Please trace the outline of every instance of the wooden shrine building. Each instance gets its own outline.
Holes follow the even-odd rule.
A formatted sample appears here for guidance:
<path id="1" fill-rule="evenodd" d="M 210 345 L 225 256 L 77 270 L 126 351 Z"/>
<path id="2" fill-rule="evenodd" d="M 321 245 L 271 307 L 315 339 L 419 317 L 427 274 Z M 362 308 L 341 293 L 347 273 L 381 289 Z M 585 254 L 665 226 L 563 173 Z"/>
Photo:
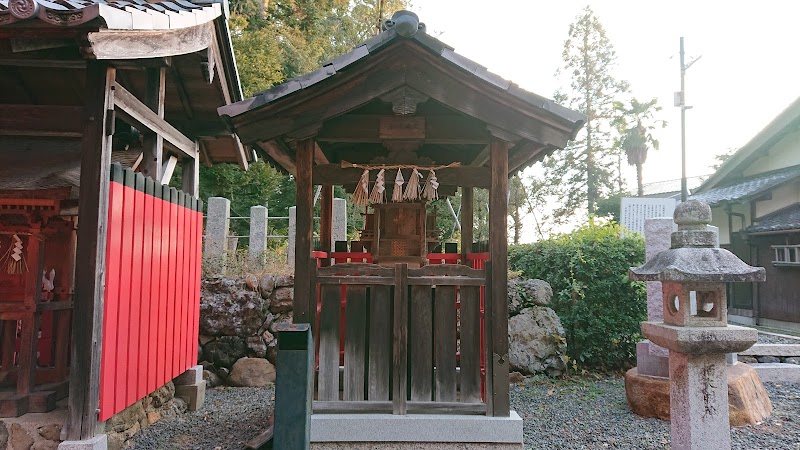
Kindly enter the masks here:
<path id="1" fill-rule="evenodd" d="M 312 324 L 317 342 L 318 367 L 311 430 L 311 441 L 405 441 L 425 434 L 430 422 L 401 421 L 368 423 L 363 414 L 425 417 L 414 413 L 441 413 L 448 417 L 480 414 L 492 418 L 511 417 L 508 388 L 507 261 L 507 209 L 508 177 L 567 144 L 584 124 L 584 116 L 527 91 L 454 52 L 452 48 L 429 35 L 414 13 L 400 11 L 384 24 L 385 31 L 315 71 L 218 110 L 245 145 L 254 145 L 278 167 L 295 176 L 297 216 L 294 322 Z M 334 184 L 346 186 L 359 204 L 369 204 L 364 234 L 367 262 L 336 263 L 335 256 L 318 266 L 312 256 L 312 185 L 322 185 L 321 241 L 324 253 L 330 256 L 331 210 Z M 456 193 L 457 187 L 462 191 L 461 265 L 428 265 L 427 200 Z M 489 189 L 490 231 L 488 260 L 484 271 L 471 264 L 474 188 Z M 432 439 L 482 442 L 475 428 L 452 430 L 449 422 L 438 422 Z M 363 422 L 347 424 L 350 416 Z"/>
<path id="2" fill-rule="evenodd" d="M 218 117 L 216 108 L 242 99 L 227 23 L 227 2 L 216 0 L 168 1 L 0 0 L 0 335 L 0 417 L 14 417 L 30 412 L 46 412 L 68 393 L 69 417 L 62 436 L 71 441 L 92 441 L 102 437 L 102 422 L 196 364 L 202 214 L 198 194 L 199 164 L 234 163 L 245 169 L 252 157 Z M 172 180 L 175 167 L 181 166 L 182 180 Z M 183 186 L 181 191 L 169 186 L 170 181 Z"/>

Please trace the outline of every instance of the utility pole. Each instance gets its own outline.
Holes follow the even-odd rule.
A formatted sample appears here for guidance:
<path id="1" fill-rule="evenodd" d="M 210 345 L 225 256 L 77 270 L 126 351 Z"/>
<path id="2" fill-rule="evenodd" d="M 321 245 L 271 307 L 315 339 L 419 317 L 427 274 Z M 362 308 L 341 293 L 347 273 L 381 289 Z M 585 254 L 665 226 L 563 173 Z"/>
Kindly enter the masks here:
<path id="1" fill-rule="evenodd" d="M 686 70 L 699 60 L 702 55 L 685 65 L 684 42 L 684 38 L 680 36 L 680 58 L 681 90 L 675 94 L 675 106 L 681 107 L 681 153 L 682 168 L 681 185 L 681 201 L 686 203 L 688 195 L 688 190 L 686 172 L 686 155 L 685 122 L 685 114 L 687 109 L 691 109 L 693 106 L 687 106 L 685 100 L 685 76 Z"/>

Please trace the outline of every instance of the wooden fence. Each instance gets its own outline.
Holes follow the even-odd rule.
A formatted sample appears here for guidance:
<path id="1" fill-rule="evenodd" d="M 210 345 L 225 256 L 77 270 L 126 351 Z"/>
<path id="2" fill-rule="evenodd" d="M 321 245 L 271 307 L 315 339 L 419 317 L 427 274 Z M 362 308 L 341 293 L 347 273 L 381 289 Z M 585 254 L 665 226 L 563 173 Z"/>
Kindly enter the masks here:
<path id="1" fill-rule="evenodd" d="M 109 195 L 107 253 L 102 342 L 99 421 L 103 421 L 152 392 L 197 363 L 202 222 L 202 205 L 200 201 L 182 192 L 115 164 L 112 171 Z"/>
<path id="2" fill-rule="evenodd" d="M 481 373 L 482 334 L 480 304 L 481 288 L 490 284 L 491 263 L 487 262 L 487 270 L 476 270 L 463 265 L 432 265 L 410 270 L 403 264 L 387 267 L 364 263 L 348 263 L 318 268 L 313 274 L 310 287 L 319 293 L 321 306 L 317 319 L 318 353 L 317 399 L 313 404 L 315 412 L 414 413 L 487 414 L 486 403 L 482 400 L 483 380 Z M 340 383 L 340 341 L 344 338 L 344 357 Z M 343 295 L 346 306 L 343 311 L 340 307 Z"/>

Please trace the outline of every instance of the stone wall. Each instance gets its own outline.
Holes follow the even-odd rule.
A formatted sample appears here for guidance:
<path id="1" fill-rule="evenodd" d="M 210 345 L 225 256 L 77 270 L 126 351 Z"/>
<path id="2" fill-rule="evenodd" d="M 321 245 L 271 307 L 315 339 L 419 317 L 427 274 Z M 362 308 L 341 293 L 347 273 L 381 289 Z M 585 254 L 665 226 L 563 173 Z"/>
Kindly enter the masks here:
<path id="1" fill-rule="evenodd" d="M 105 431 L 108 436 L 108 450 L 121 450 L 133 435 L 164 417 L 171 417 L 187 411 L 187 406 L 183 400 L 175 397 L 175 387 L 171 381 L 154 392 L 114 416 L 105 423 Z M 40 414 L 32 413 L 16 418 L 5 418 L 0 421 L 0 450 L 55 450 L 61 441 L 61 429 L 67 418 L 67 409 L 65 404 L 61 404 L 55 411 Z"/>
<path id="2" fill-rule="evenodd" d="M 277 352 L 277 341 L 274 335 L 275 325 L 292 322 L 293 287 L 294 281 L 293 276 L 274 276 L 268 275 L 261 278 L 251 277 L 240 278 L 212 277 L 203 280 L 201 286 L 200 335 L 198 357 L 205 370 L 204 375 L 210 388 L 223 383 L 240 386 L 259 386 L 274 381 L 274 368 Z"/>

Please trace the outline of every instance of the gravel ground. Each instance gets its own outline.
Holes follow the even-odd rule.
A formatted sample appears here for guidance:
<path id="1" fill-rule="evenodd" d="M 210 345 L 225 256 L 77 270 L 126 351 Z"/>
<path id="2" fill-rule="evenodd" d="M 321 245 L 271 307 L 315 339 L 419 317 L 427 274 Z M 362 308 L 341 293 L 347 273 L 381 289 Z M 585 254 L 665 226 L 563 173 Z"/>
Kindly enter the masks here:
<path id="1" fill-rule="evenodd" d="M 206 390 L 205 405 L 201 410 L 185 414 L 177 418 L 165 419 L 137 434 L 129 443 L 127 448 L 146 450 L 190 449 L 195 450 L 234 450 L 243 449 L 245 443 L 262 432 L 265 426 L 268 416 L 272 414 L 274 398 L 274 388 L 233 388 L 220 387 Z"/>
<path id="2" fill-rule="evenodd" d="M 669 424 L 656 419 L 649 419 L 638 417 L 627 408 L 622 377 L 605 377 L 536 382 L 531 377 L 525 385 L 511 385 L 512 409 L 516 410 L 524 420 L 525 449 L 669 449 Z M 206 405 L 202 410 L 173 419 L 166 419 L 136 435 L 128 449 L 193 449 L 212 450 L 241 449 L 246 441 L 257 435 L 271 412 L 274 395 L 273 388 L 215 388 L 207 391 Z M 733 449 L 800 450 L 800 385 L 780 385 L 765 383 L 766 387 L 773 402 L 774 414 L 762 424 L 732 429 Z"/>
<path id="3" fill-rule="evenodd" d="M 758 344 L 800 344 L 800 337 L 796 338 L 788 336 L 779 336 L 772 334 L 766 334 L 761 331 L 758 335 Z"/>
<path id="4" fill-rule="evenodd" d="M 530 383 L 526 386 L 512 386 L 511 394 L 512 406 L 524 419 L 525 449 L 670 449 L 669 424 L 660 420 L 639 417 L 629 410 L 625 398 L 624 383 L 621 377 L 610 377 L 597 380 L 585 379 L 561 381 L 554 383 Z M 732 429 L 732 449 L 800 449 L 800 385 L 778 385 L 766 383 L 766 387 L 773 402 L 774 414 L 763 424 Z"/>

